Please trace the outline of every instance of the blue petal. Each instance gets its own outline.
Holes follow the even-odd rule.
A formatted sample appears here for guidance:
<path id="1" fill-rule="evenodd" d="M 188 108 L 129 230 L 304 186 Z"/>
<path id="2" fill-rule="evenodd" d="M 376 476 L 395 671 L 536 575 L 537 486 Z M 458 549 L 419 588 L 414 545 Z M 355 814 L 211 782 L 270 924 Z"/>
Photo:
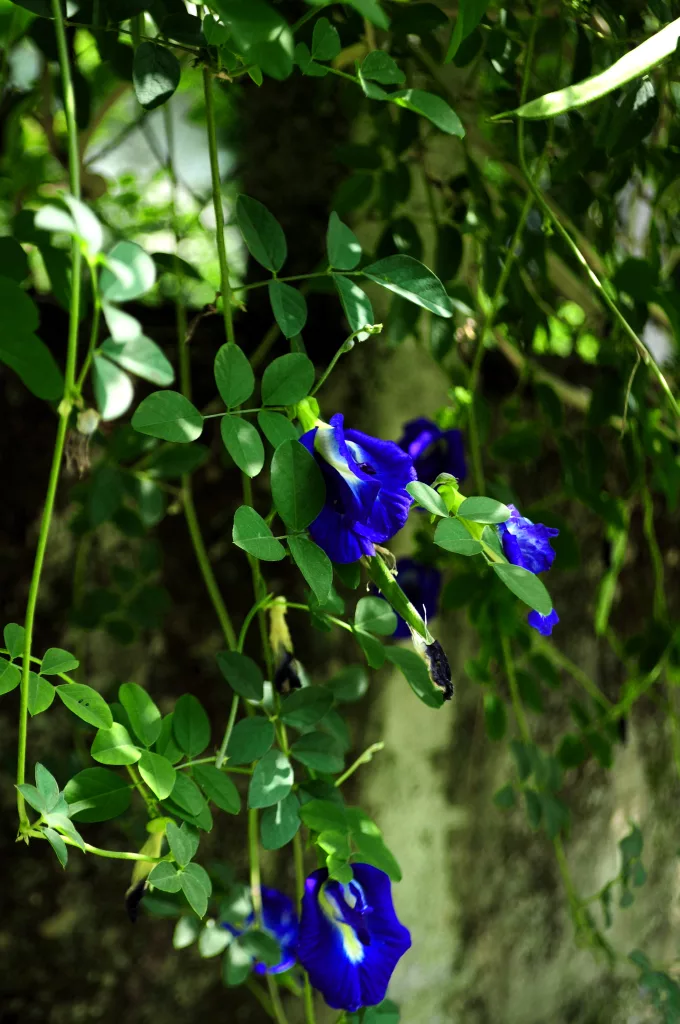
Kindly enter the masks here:
<path id="1" fill-rule="evenodd" d="M 398 445 L 412 457 L 419 480 L 430 484 L 442 473 L 449 473 L 457 477 L 461 482 L 467 475 L 462 432 L 456 429 L 443 431 L 433 422 L 425 418 L 418 418 L 407 423 Z"/>
<path id="2" fill-rule="evenodd" d="M 354 562 L 363 555 L 375 554 L 374 543 L 381 543 L 393 537 L 406 522 L 412 500 L 406 489 L 407 483 L 416 478 L 411 458 L 393 442 L 379 440 L 355 430 L 344 430 L 342 414 L 335 414 L 329 424 L 323 424 L 304 434 L 300 441 L 313 454 L 323 473 L 326 484 L 326 503 L 318 518 L 310 525 L 310 534 L 317 544 L 337 563 Z"/>
<path id="3" fill-rule="evenodd" d="M 559 623 L 559 616 L 554 608 L 547 616 L 543 616 L 534 610 L 530 611 L 528 615 L 528 622 L 530 626 L 539 632 L 542 636 L 550 636 L 555 625 Z"/>
<path id="4" fill-rule="evenodd" d="M 295 962 L 295 952 L 299 931 L 299 923 L 294 904 L 290 898 L 278 890 L 262 887 L 261 891 L 262 905 L 262 928 L 277 940 L 281 949 L 281 960 L 275 966 L 268 966 L 260 962 L 255 962 L 253 969 L 257 974 L 281 973 L 291 968 Z M 240 927 L 224 922 L 223 927 L 234 935 L 239 936 L 254 926 L 256 916 L 251 912 Z"/>
<path id="5" fill-rule="evenodd" d="M 315 872 L 307 879 L 302 911 L 298 958 L 309 974 L 312 985 L 319 990 L 331 1008 L 353 1011 L 382 1002 L 396 964 L 411 944 L 410 933 L 397 919 L 392 902 L 390 881 L 385 873 L 369 865 L 353 864 L 354 880 L 347 887 L 335 882 L 328 882 L 325 868 Z"/>
<path id="6" fill-rule="evenodd" d="M 535 524 L 530 520 L 520 515 L 515 506 L 509 505 L 512 514 L 510 519 L 498 527 L 505 555 L 511 563 L 535 573 L 549 570 L 554 560 L 556 554 L 550 544 L 550 539 L 558 535 L 559 530 L 540 524 Z"/>

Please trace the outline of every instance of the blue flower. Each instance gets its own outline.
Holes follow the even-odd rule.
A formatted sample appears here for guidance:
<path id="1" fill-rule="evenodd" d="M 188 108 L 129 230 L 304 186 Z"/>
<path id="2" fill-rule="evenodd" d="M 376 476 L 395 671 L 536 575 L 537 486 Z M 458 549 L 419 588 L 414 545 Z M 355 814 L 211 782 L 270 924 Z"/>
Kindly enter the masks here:
<path id="1" fill-rule="evenodd" d="M 334 562 L 342 564 L 355 562 L 363 555 L 375 555 L 374 544 L 390 540 L 405 524 L 413 500 L 406 490 L 406 485 L 417 478 L 411 458 L 394 442 L 379 440 L 357 430 L 344 430 L 342 414 L 335 414 L 329 424 L 322 423 L 302 436 L 299 440 L 314 456 L 323 473 L 326 486 L 326 500 L 322 511 L 309 528 L 311 537 Z"/>
<path id="2" fill-rule="evenodd" d="M 558 535 L 559 530 L 540 524 L 535 524 L 530 520 L 520 515 L 515 506 L 510 504 L 511 517 L 498 527 L 505 555 L 511 563 L 536 574 L 548 570 L 554 561 L 555 553 L 550 544 L 550 539 Z"/>
<path id="3" fill-rule="evenodd" d="M 504 552 L 510 562 L 536 574 L 549 570 L 555 558 L 555 553 L 550 543 L 551 538 L 560 534 L 558 529 L 535 523 L 520 514 L 514 505 L 510 504 L 511 517 L 498 528 Z M 538 631 L 541 635 L 551 636 L 553 627 L 560 621 L 557 612 L 553 609 L 546 617 L 533 610 L 529 614 L 527 620 L 530 626 Z"/>
<path id="4" fill-rule="evenodd" d="M 539 632 L 542 636 L 550 636 L 554 626 L 560 622 L 557 612 L 553 609 L 548 615 L 544 616 L 540 615 L 537 611 L 533 610 L 529 612 L 527 620 L 530 626 Z"/>
<path id="5" fill-rule="evenodd" d="M 277 974 L 289 970 L 295 962 L 295 950 L 299 933 L 299 922 L 292 900 L 281 891 L 265 887 L 261 888 L 262 911 L 261 928 L 276 939 L 281 949 L 281 960 L 275 966 L 268 966 L 261 962 L 255 962 L 253 969 L 257 974 Z M 227 923 L 222 925 L 236 937 L 238 937 L 255 926 L 255 915 L 251 912 L 240 927 Z"/>
<path id="6" fill-rule="evenodd" d="M 413 460 L 418 479 L 430 485 L 442 473 L 450 473 L 461 481 L 466 477 L 466 467 L 462 432 L 455 429 L 443 431 L 433 422 L 425 418 L 418 418 L 405 423 L 403 435 L 399 442 L 399 446 L 410 455 Z"/>
<path id="7" fill-rule="evenodd" d="M 437 614 L 439 597 L 441 586 L 441 573 L 434 567 L 422 565 L 409 558 L 398 559 L 397 566 L 397 580 L 403 591 L 419 613 L 427 620 L 431 619 Z M 398 622 L 394 637 L 400 639 L 408 639 L 411 635 L 409 628 L 404 620 L 398 615 Z"/>
<path id="8" fill-rule="evenodd" d="M 303 898 L 299 940 L 297 950 L 298 959 L 308 973 L 312 985 L 321 992 L 328 1005 L 335 1009 L 353 1012 L 365 1006 L 377 1005 L 384 999 L 389 982 L 398 961 L 411 946 L 410 933 L 397 919 L 392 900 L 390 878 L 381 870 L 365 864 L 352 864 L 354 879 L 346 885 L 329 879 L 326 869 L 317 870 L 307 878 Z"/>

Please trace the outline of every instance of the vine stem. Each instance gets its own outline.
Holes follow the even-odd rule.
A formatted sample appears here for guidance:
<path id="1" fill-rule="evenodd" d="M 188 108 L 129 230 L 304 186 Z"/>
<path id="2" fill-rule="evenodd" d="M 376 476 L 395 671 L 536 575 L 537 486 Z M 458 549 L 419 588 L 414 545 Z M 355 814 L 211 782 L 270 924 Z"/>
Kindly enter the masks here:
<path id="1" fill-rule="evenodd" d="M 523 742 L 527 744 L 531 744 L 531 735 L 519 692 L 510 642 L 508 637 L 504 633 L 501 637 L 501 642 L 505 672 L 509 685 L 513 709 Z"/>
<path id="2" fill-rule="evenodd" d="M 228 745 L 234 726 L 239 704 L 239 696 L 235 694 L 233 697 L 228 720 L 223 738 L 215 760 L 215 767 L 219 769 L 221 768 L 226 756 L 226 752 Z"/>
<path id="3" fill-rule="evenodd" d="M 518 150 L 520 167 L 530 191 L 543 214 L 554 227 L 586 274 L 590 282 L 624 333 L 633 344 L 642 362 L 651 370 L 661 387 L 675 416 L 680 419 L 680 407 L 660 368 L 650 352 L 629 323 L 610 294 L 612 287 L 609 282 L 600 280 L 578 245 L 553 211 L 532 176 L 527 163 L 525 148 L 525 126 L 524 119 L 520 118 L 518 122 Z"/>
<path id="4" fill-rule="evenodd" d="M 58 409 L 59 419 L 32 574 L 29 589 L 25 620 L 25 633 L 21 681 L 17 757 L 17 786 L 25 783 L 28 719 L 29 677 L 33 631 L 41 577 L 55 503 L 60 471 L 74 395 L 81 288 L 81 254 L 80 243 L 74 239 L 72 246 L 72 273 L 68 337 L 63 396 Z M 80 169 L 74 92 L 60 0 L 51 0 L 62 79 L 68 136 L 69 178 L 71 193 L 76 199 L 80 199 Z M 23 795 L 17 789 L 17 807 L 22 833 L 29 827 L 29 821 Z"/>
<path id="5" fill-rule="evenodd" d="M 262 898 L 259 847 L 258 830 L 258 810 L 251 807 L 248 811 L 248 843 L 250 870 L 250 885 L 253 908 L 256 926 L 261 927 L 262 921 Z M 282 1004 L 278 988 L 271 974 L 266 974 L 268 991 L 277 1024 L 289 1024 Z"/>
<path id="6" fill-rule="evenodd" d="M 216 225 L 217 244 L 220 272 L 223 313 L 227 340 L 231 345 L 235 343 L 232 308 L 232 292 L 229 280 L 229 269 L 226 249 L 224 215 L 221 192 L 221 183 L 216 131 L 216 122 L 211 74 L 205 66 L 203 72 L 203 81 L 206 110 L 206 116 L 214 209 Z"/>
<path id="7" fill-rule="evenodd" d="M 157 863 L 165 860 L 165 857 L 156 858 L 146 854 L 133 852 L 108 850 L 94 846 L 88 843 L 84 843 L 84 851 L 91 854 L 105 858 L 110 859 L 130 861 L 143 861 Z M 82 851 L 83 846 L 74 840 L 65 835 L 60 835 L 66 845 L 76 848 Z M 31 838 L 47 839 L 42 831 L 38 830 L 30 831 Z"/>

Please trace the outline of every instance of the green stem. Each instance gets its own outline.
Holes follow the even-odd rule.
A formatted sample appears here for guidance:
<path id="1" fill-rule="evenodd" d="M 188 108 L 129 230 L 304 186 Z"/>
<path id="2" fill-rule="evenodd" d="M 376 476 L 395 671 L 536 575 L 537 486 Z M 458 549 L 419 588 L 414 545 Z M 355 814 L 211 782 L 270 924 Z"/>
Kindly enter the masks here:
<path id="1" fill-rule="evenodd" d="M 264 609 L 264 604 L 268 595 L 266 585 L 261 572 L 259 560 L 248 553 L 248 561 L 250 566 L 254 593 L 257 609 L 257 615 L 262 647 L 268 678 L 272 680 L 274 670 L 272 652 L 267 628 L 266 615 Z M 244 472 L 242 478 L 244 504 L 253 507 L 252 481 Z"/>
<path id="2" fill-rule="evenodd" d="M 280 277 L 276 277 L 277 281 L 284 282 L 307 280 L 318 278 L 328 277 L 331 273 L 330 268 L 324 271 Z M 268 280 L 255 282 L 250 284 L 235 287 L 231 291 L 248 291 L 267 286 L 273 278 Z M 361 276 L 361 272 L 349 272 L 332 270 L 332 274 L 346 276 Z"/>
<path id="3" fill-rule="evenodd" d="M 409 600 L 395 578 L 389 570 L 380 556 L 362 557 L 362 563 L 366 566 L 369 576 L 392 607 L 404 620 L 427 644 L 431 644 L 434 640 L 417 610 Z"/>
<path id="4" fill-rule="evenodd" d="M 126 769 L 131 779 L 134 786 L 140 794 L 146 806 L 150 818 L 159 817 L 158 804 L 148 795 L 140 777 L 136 770 L 131 765 L 127 765 Z"/>
<path id="5" fill-rule="evenodd" d="M 220 272 L 223 312 L 227 341 L 235 344 L 232 308 L 232 293 L 229 281 L 229 269 L 226 249 L 224 215 L 222 202 L 220 173 L 216 132 L 216 120 L 212 87 L 212 80 L 208 67 L 203 67 L 203 79 L 212 185 L 213 202 L 216 225 L 217 244 Z"/>
<path id="6" fill-rule="evenodd" d="M 122 851 L 116 851 L 99 848 L 88 843 L 84 843 L 85 852 L 108 859 L 131 861 L 144 861 L 157 863 L 166 859 L 165 857 L 153 857 L 146 854 Z M 82 850 L 82 846 L 77 842 L 65 835 L 61 834 L 62 839 L 66 845 Z M 37 838 L 46 839 L 43 833 L 39 830 L 34 830 L 30 833 L 33 838 Z"/>
<path id="7" fill-rule="evenodd" d="M 377 334 L 382 331 L 382 324 L 379 325 L 369 325 L 374 328 L 367 332 L 365 327 L 353 332 L 343 343 L 337 351 L 323 374 L 310 393 L 312 397 L 317 393 L 328 378 L 342 356 L 351 350 L 351 343 L 362 333 Z"/>
<path id="8" fill-rule="evenodd" d="M 96 348 L 99 335 L 99 330 L 101 314 L 101 301 L 99 291 L 95 264 L 88 261 L 92 285 L 93 303 L 93 314 L 91 330 L 87 353 L 80 373 L 75 386 L 77 393 L 80 394 L 90 369 Z"/>
<path id="9" fill-rule="evenodd" d="M 508 681 L 514 713 L 522 739 L 525 744 L 531 744 L 531 735 L 519 692 L 512 652 L 509 639 L 504 633 L 501 637 L 501 642 L 505 672 Z"/>
<path id="10" fill-rule="evenodd" d="M 253 909 L 256 925 L 261 925 L 262 907 L 261 884 L 258 829 L 258 813 L 256 809 L 250 808 L 248 812 L 248 841 L 250 872 L 250 884 Z"/>
<path id="11" fill-rule="evenodd" d="M 527 162 L 525 150 L 525 122 L 521 117 L 518 121 L 518 143 L 520 167 L 530 191 L 543 214 L 554 227 L 586 274 L 597 293 L 625 334 L 633 344 L 644 365 L 648 367 L 656 378 L 662 389 L 675 416 L 680 418 L 680 408 L 662 372 L 650 352 L 629 323 L 611 296 L 613 287 L 607 279 L 601 280 L 592 268 L 581 250 L 549 205 L 540 189 L 531 175 Z"/>
<path id="12" fill-rule="evenodd" d="M 641 496 L 643 508 L 643 531 L 647 542 L 653 570 L 654 582 L 653 611 L 655 620 L 662 622 L 667 620 L 668 612 L 665 591 L 665 572 L 662 552 L 659 546 L 654 524 L 654 508 L 652 496 L 643 473 Z"/>
<path id="13" fill-rule="evenodd" d="M 539 649 L 554 665 L 565 670 L 597 704 L 608 709 L 615 707 L 583 670 L 549 642 L 537 636 L 535 642 Z"/>
<path id="14" fill-rule="evenodd" d="M 80 243 L 74 239 L 72 246 L 72 273 L 68 339 L 63 396 L 59 406 L 59 419 L 52 460 L 28 597 L 25 620 L 25 636 L 21 682 L 17 758 L 17 786 L 25 783 L 28 720 L 29 675 L 35 613 L 39 594 L 41 576 L 55 504 L 56 495 L 70 416 L 72 412 L 77 351 L 81 285 L 81 256 Z M 62 78 L 68 137 L 69 175 L 71 192 L 75 198 L 80 198 L 80 170 L 74 93 L 61 5 L 60 0 L 52 0 L 52 6 Z M 23 796 L 17 789 L 17 806 L 22 832 L 28 827 L 29 821 Z"/>
<path id="15" fill-rule="evenodd" d="M 235 694 L 232 700 L 231 709 L 223 738 L 215 760 L 215 767 L 219 769 L 221 768 L 226 756 L 226 752 L 228 745 L 234 726 L 239 703 L 239 696 Z"/>
<path id="16" fill-rule="evenodd" d="M 374 754 L 384 749 L 385 743 L 380 741 L 369 746 L 342 775 L 335 780 L 334 786 L 339 787 L 362 765 L 371 761 Z"/>

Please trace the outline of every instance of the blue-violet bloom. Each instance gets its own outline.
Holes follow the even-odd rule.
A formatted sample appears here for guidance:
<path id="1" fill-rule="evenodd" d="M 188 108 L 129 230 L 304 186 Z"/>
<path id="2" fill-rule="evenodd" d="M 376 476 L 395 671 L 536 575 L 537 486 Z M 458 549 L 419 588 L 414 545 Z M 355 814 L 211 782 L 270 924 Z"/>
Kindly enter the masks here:
<path id="1" fill-rule="evenodd" d="M 559 530 L 535 523 L 520 514 L 514 505 L 508 504 L 512 516 L 498 527 L 504 553 L 510 562 L 536 574 L 549 570 L 555 558 L 555 553 L 550 543 L 551 538 L 559 535 Z M 546 617 L 533 610 L 529 613 L 527 620 L 530 626 L 538 631 L 541 635 L 550 636 L 553 628 L 559 621 L 558 613 L 553 609 Z"/>
<path id="2" fill-rule="evenodd" d="M 544 616 L 540 615 L 537 611 L 533 610 L 529 612 L 527 620 L 529 625 L 536 630 L 543 636 L 550 636 L 555 625 L 559 623 L 559 616 L 554 608 L 548 615 Z"/>
<path id="3" fill-rule="evenodd" d="M 409 558 L 405 558 L 397 560 L 397 579 L 399 584 L 409 600 L 426 621 L 436 616 L 437 612 L 442 579 L 441 574 L 436 568 L 420 564 Z M 408 639 L 411 635 L 411 631 L 404 620 L 398 615 L 398 622 L 394 637 L 400 639 Z"/>
<path id="4" fill-rule="evenodd" d="M 322 511 L 309 527 L 311 537 L 335 563 L 345 564 L 355 562 L 364 555 L 375 556 L 375 543 L 382 543 L 392 538 L 405 524 L 413 500 L 406 490 L 406 485 L 417 478 L 412 459 L 394 442 L 377 439 L 360 431 L 343 428 L 343 414 L 335 414 L 329 424 L 321 423 L 303 435 L 299 440 L 314 456 L 323 473 L 326 486 L 326 500 Z"/>
<path id="5" fill-rule="evenodd" d="M 277 974 L 286 971 L 292 967 L 296 959 L 295 950 L 299 934 L 299 922 L 293 902 L 288 896 L 277 890 L 262 886 L 261 890 L 262 906 L 262 929 L 276 939 L 281 949 L 281 959 L 277 965 L 268 966 L 261 962 L 255 962 L 253 969 L 257 974 Z M 251 912 L 240 927 L 226 923 L 222 925 L 235 936 L 239 936 L 251 929 L 255 923 L 255 914 Z"/>
<path id="6" fill-rule="evenodd" d="M 418 479 L 430 485 L 442 473 L 450 473 L 461 481 L 465 478 L 467 472 L 464 451 L 463 436 L 460 430 L 454 429 L 443 431 L 431 420 L 421 417 L 405 423 L 403 435 L 399 442 L 399 446 L 410 455 L 413 460 Z"/>
<path id="7" fill-rule="evenodd" d="M 411 946 L 410 933 L 397 919 L 392 900 L 390 879 L 386 873 L 370 865 L 352 864 L 354 877 L 347 885 L 328 878 L 327 869 L 316 870 L 307 878 L 303 897 L 299 940 L 297 950 L 298 959 L 309 975 L 311 984 L 320 991 L 329 1006 L 335 1009 L 354 1012 L 365 1006 L 377 1005 L 384 999 L 390 979 L 399 960 Z"/>

